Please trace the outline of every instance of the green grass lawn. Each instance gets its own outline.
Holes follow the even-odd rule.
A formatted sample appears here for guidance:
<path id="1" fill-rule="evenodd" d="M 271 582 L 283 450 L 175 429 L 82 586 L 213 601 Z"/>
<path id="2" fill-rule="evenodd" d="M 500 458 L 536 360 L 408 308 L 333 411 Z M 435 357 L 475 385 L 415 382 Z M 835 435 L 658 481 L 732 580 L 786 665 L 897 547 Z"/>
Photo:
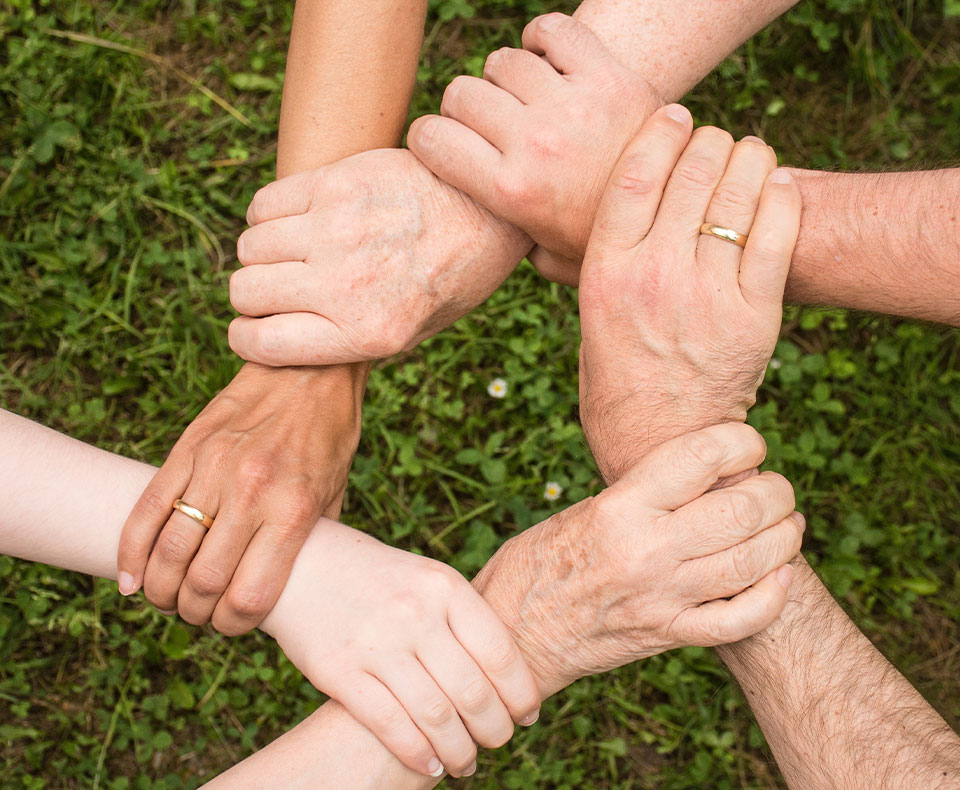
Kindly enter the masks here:
<path id="1" fill-rule="evenodd" d="M 247 201 L 272 175 L 285 46 L 293 3 L 124 0 L 87 2 L 4 0 L 0 16 L 0 405 L 110 450 L 158 464 L 189 421 L 238 369 L 224 335 L 231 314 L 226 287 Z M 956 728 L 960 723 L 960 494 L 960 338 L 953 330 L 832 311 L 789 308 L 776 358 L 751 419 L 769 441 L 771 466 L 791 478 L 810 522 L 804 552 L 851 615 Z M 155 613 L 139 596 L 123 601 L 112 584 L 0 557 L 0 788 L 193 788 L 276 736 L 320 704 L 321 698 L 264 636 L 230 640 Z M 477 313 L 373 374 L 344 520 L 394 543 L 475 571 L 505 538 L 598 489 L 599 480 L 576 419 L 578 323 L 575 292 L 542 282 L 526 265 Z M 804 4 L 733 55 L 686 100 L 699 121 L 765 137 L 787 163 L 845 170 L 952 165 L 960 150 L 960 6 L 957 0 L 828 0 Z M 578 683 L 546 704 L 539 724 L 484 757 L 468 788 L 763 788 L 784 786 L 742 697 L 710 651 L 688 648 Z M 433 0 L 413 115 L 435 109 L 448 79 L 461 72 L 479 73 L 487 51 L 517 43 L 524 22 L 541 11 L 574 6 L 537 0 Z M 492 401 L 485 387 L 496 376 L 508 381 L 508 397 Z M 564 485 L 560 501 L 543 500 L 547 479 Z"/>

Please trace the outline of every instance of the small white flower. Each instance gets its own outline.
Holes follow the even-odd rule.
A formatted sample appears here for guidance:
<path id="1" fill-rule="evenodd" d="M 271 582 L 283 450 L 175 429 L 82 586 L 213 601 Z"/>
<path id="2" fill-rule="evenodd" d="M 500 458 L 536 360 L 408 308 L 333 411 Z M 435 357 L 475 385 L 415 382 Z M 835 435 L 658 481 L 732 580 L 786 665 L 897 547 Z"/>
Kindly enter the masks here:
<path id="1" fill-rule="evenodd" d="M 543 496 L 546 501 L 555 501 L 559 499 L 563 492 L 563 488 L 559 483 L 552 481 L 546 483 Z"/>
<path id="2" fill-rule="evenodd" d="M 770 368 L 774 369 L 774 370 L 778 369 L 782 367 L 782 361 L 776 358 L 772 358 L 769 364 Z"/>
<path id="3" fill-rule="evenodd" d="M 487 389 L 489 395 L 494 398 L 501 399 L 507 395 L 508 389 L 508 385 L 506 381 L 500 377 L 490 382 Z"/>

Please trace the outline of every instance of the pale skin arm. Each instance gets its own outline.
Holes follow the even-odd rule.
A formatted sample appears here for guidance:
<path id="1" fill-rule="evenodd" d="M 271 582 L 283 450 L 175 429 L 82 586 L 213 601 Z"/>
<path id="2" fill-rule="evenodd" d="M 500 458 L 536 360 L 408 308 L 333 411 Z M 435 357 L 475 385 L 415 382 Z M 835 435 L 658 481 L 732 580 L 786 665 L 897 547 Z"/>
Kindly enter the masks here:
<path id="1" fill-rule="evenodd" d="M 499 615 L 536 671 L 531 693 L 542 700 L 579 678 L 687 644 L 711 645 L 742 638 L 771 624 L 786 602 L 791 573 L 783 565 L 798 550 L 803 529 L 790 484 L 778 475 L 757 476 L 722 491 L 711 490 L 717 480 L 759 464 L 766 447 L 755 430 L 731 423 L 686 436 L 655 451 L 616 487 L 571 507 L 506 543 L 473 582 L 475 587 Z M 122 508 L 130 504 L 153 472 L 150 467 L 85 445 L 22 418 L 0 411 L 0 432 L 6 452 L 0 460 L 0 484 L 11 500 L 0 516 L 0 552 L 88 573 L 109 574 L 121 527 Z M 284 786 L 361 787 L 429 787 L 436 781 L 407 770 L 368 732 L 332 702 L 290 734 L 232 770 L 219 783 L 229 787 L 263 787 L 283 776 Z M 364 643 L 363 621 L 369 626 L 376 616 L 361 614 L 371 586 L 346 606 L 347 621 L 335 625 L 316 613 L 316 603 L 338 593 L 348 597 L 357 579 L 375 572 L 361 563 L 330 589 L 327 582 L 366 551 L 374 539 L 323 518 L 315 526 L 299 554 L 283 594 L 262 625 L 307 671 L 320 634 L 342 633 L 357 624 L 356 638 Z M 485 616 L 475 609 L 466 622 L 491 645 L 502 640 L 482 624 Z M 761 504 L 748 521 L 733 517 L 733 503 L 747 497 Z M 501 649 L 486 671 L 501 675 L 506 654 Z M 434 587 L 434 599 L 454 594 Z M 398 660 L 398 652 L 384 647 L 385 656 Z M 375 625 L 379 639 L 390 629 Z M 395 599 L 388 593 L 381 599 L 388 605 Z M 384 553 L 405 554 L 381 545 Z"/>

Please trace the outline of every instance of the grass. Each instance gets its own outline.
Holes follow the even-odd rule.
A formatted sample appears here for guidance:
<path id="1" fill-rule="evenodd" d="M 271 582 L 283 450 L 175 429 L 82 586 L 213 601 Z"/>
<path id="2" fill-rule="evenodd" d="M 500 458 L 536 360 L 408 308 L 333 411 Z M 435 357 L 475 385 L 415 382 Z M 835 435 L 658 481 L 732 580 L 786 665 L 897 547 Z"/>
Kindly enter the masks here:
<path id="1" fill-rule="evenodd" d="M 272 172 L 290 3 L 117 0 L 113 3 L 7 0 L 0 10 L 0 331 L 0 405 L 110 450 L 158 463 L 187 423 L 239 367 L 224 343 L 230 311 L 225 288 L 247 201 Z M 956 728 L 960 722 L 960 554 L 957 509 L 960 474 L 960 339 L 952 330 L 835 311 L 790 308 L 772 370 L 750 419 L 770 441 L 770 465 L 792 478 L 811 523 L 804 551 L 859 624 Z M 110 584 L 0 557 L 0 785 L 4 788 L 192 788 L 273 738 L 320 703 L 320 697 L 262 636 L 228 640 L 156 615 L 139 600 L 121 601 Z M 598 488 L 598 478 L 578 428 L 576 408 L 576 294 L 543 283 L 525 266 L 481 310 L 373 375 L 344 520 L 405 548 L 426 552 L 472 573 L 503 539 Z M 956 1 L 829 0 L 801 5 L 726 61 L 687 100 L 698 121 L 766 137 L 789 163 L 850 170 L 952 165 L 960 148 L 960 28 Z M 784 786 L 743 699 L 709 651 L 689 648 L 578 683 L 546 705 L 541 723 L 483 759 L 471 788 L 774 788 Z M 460 71 L 478 72 L 489 49 L 517 42 L 524 22 L 541 11 L 572 6 L 535 0 L 433 0 L 413 115 L 436 108 L 445 83 Z M 510 383 L 506 399 L 491 401 L 485 387 L 496 376 Z M 565 486 L 560 502 L 543 501 L 546 480 Z"/>

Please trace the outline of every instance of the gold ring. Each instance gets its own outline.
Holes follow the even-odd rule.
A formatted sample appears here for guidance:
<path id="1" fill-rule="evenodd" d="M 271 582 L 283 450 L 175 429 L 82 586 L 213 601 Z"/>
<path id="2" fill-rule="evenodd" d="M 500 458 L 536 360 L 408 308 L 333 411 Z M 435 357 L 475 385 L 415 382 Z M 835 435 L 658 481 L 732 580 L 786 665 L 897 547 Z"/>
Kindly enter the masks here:
<path id="1" fill-rule="evenodd" d="M 172 508 L 179 511 L 185 515 L 198 523 L 202 526 L 208 529 L 214 524 L 214 518 L 206 514 L 197 508 L 179 499 L 173 504 Z"/>
<path id="2" fill-rule="evenodd" d="M 701 234 L 711 235 L 722 240 L 732 243 L 742 248 L 746 246 L 748 236 L 731 229 L 722 227 L 711 223 L 703 223 L 700 229 Z"/>

